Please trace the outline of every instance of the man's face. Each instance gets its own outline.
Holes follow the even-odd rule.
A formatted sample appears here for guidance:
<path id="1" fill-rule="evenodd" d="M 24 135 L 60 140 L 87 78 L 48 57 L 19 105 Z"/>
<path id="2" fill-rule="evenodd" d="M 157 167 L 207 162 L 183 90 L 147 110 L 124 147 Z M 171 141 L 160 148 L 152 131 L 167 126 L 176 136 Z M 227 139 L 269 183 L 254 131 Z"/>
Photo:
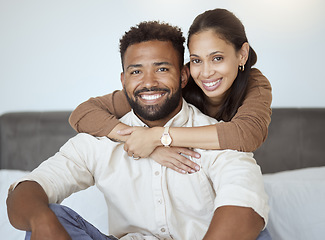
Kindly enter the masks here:
<path id="1" fill-rule="evenodd" d="M 131 106 L 134 111 L 141 119 L 153 122 L 165 119 L 169 119 L 178 113 L 181 108 L 181 89 L 187 84 L 187 76 L 185 71 L 182 71 L 182 77 L 179 65 L 177 52 L 173 47 L 171 42 L 154 40 L 135 44 L 128 47 L 124 56 L 124 73 L 121 74 L 121 79 L 126 95 Z"/>

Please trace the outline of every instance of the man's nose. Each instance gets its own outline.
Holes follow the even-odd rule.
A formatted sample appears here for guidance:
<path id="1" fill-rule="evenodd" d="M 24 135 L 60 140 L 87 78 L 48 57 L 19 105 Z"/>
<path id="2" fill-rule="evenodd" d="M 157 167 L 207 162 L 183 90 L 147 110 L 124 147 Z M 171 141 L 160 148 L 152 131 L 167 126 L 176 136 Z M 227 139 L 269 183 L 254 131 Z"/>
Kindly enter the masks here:
<path id="1" fill-rule="evenodd" d="M 153 72 L 149 71 L 151 72 L 146 72 L 144 75 L 143 79 L 143 83 L 142 83 L 145 87 L 149 88 L 153 86 L 157 86 L 158 84 L 158 80 Z"/>

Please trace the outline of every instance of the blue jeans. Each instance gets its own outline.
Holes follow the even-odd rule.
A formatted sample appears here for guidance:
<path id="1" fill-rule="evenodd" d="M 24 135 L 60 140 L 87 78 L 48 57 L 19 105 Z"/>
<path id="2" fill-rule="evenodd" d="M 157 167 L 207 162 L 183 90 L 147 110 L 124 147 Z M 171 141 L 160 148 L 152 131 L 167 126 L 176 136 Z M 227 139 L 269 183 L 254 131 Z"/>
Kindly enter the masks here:
<path id="1" fill-rule="evenodd" d="M 117 238 L 111 235 L 107 236 L 102 233 L 96 228 L 88 222 L 81 217 L 81 216 L 71 209 L 67 207 L 61 205 L 55 204 L 49 204 L 50 208 L 56 215 L 60 222 L 64 227 L 73 240 L 118 240 Z M 265 230 L 261 232 L 257 239 L 258 240 L 271 240 L 271 237 L 266 228 Z M 26 232 L 25 240 L 30 240 L 31 232 Z"/>

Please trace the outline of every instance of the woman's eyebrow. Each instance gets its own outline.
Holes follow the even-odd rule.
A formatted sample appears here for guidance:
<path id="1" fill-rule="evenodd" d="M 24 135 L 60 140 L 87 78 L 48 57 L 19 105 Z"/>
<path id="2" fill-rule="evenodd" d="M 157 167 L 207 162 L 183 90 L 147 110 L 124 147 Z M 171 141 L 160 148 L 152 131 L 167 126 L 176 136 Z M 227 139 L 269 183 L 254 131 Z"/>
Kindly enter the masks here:
<path id="1" fill-rule="evenodd" d="M 215 51 L 213 52 L 212 52 L 206 56 L 210 56 L 216 54 L 225 53 L 221 51 Z M 190 57 L 199 57 L 199 55 L 195 54 L 190 54 Z"/>

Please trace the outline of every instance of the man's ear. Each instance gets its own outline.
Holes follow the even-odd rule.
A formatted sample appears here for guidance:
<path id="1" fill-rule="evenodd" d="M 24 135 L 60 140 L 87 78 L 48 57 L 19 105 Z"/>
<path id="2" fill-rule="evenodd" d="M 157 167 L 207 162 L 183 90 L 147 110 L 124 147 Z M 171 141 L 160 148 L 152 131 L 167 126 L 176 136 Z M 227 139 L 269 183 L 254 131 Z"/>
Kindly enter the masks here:
<path id="1" fill-rule="evenodd" d="M 124 86 L 124 74 L 125 73 L 121 72 L 121 76 L 120 77 L 123 88 Z"/>
<path id="2" fill-rule="evenodd" d="M 183 88 L 187 85 L 190 74 L 190 69 L 186 66 L 188 65 L 184 65 L 181 71 L 181 87 Z"/>
<path id="3" fill-rule="evenodd" d="M 250 47 L 248 42 L 245 42 L 242 46 L 240 50 L 239 49 L 240 58 L 240 62 L 239 66 L 240 65 L 244 66 L 246 63 L 249 55 L 249 51 Z"/>

